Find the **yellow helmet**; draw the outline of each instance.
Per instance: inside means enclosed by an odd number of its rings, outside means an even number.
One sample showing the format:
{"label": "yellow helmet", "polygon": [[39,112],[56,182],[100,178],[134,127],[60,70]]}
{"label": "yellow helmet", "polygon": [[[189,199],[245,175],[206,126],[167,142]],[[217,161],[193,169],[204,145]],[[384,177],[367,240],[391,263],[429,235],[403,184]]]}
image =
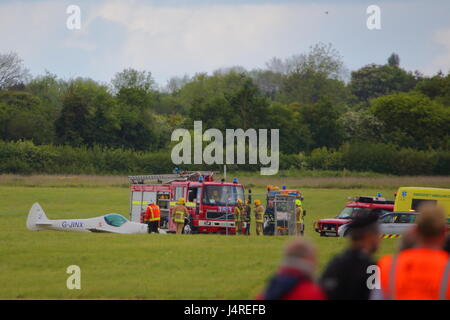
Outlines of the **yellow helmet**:
{"label": "yellow helmet", "polygon": [[302,204],[301,200],[299,199],[298,198],[295,202],[295,203],[297,206],[301,206]]}
{"label": "yellow helmet", "polygon": [[185,204],[185,199],[182,197],[181,196],[178,200],[178,203],[181,204]]}
{"label": "yellow helmet", "polygon": [[238,199],[237,202],[238,204],[242,204],[244,202],[240,199]]}
{"label": "yellow helmet", "polygon": [[261,205],[260,199],[259,201],[258,199],[254,201],[254,204],[257,206]]}

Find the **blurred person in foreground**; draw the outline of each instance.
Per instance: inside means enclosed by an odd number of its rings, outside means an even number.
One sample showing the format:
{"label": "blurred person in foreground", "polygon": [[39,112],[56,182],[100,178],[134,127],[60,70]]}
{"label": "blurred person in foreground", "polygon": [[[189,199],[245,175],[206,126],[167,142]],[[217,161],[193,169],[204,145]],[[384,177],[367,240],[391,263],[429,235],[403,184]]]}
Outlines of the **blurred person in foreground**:
{"label": "blurred person in foreground", "polygon": [[[417,239],[415,231],[413,227],[405,232],[399,240],[398,244],[398,248],[397,251],[399,252],[410,249],[414,248],[417,244]],[[377,288],[372,289],[370,293],[370,299],[373,300],[384,300],[383,290],[382,292],[381,288],[377,287]],[[379,278],[379,273],[378,276]]]}
{"label": "blurred person in foreground", "polygon": [[276,274],[272,277],[265,290],[257,299],[262,300],[324,300],[325,296],[320,287],[315,283],[313,279],[317,261],[316,253],[314,247],[308,242],[302,239],[298,239],[288,243],[284,255],[282,262]]}
{"label": "blurred person in foreground", "polygon": [[374,214],[369,214],[362,216],[356,217],[348,224],[348,232],[350,239],[350,243],[347,249],[332,259],[321,276],[320,284],[325,291],[328,299],[333,300],[368,300],[370,296],[370,290],[367,284],[368,277],[370,276],[369,267],[375,265],[372,256],[378,249],[380,241],[378,215]]}
{"label": "blurred person in foreground", "polygon": [[412,248],[404,250],[393,256],[388,255],[381,258],[378,264],[380,271],[381,289],[384,299],[409,300],[423,300],[450,299],[450,294],[449,275],[450,271],[449,254],[443,249],[447,238],[446,233],[447,229],[445,215],[443,209],[435,206],[426,206],[421,208],[417,223],[413,230],[416,240],[416,245]]}

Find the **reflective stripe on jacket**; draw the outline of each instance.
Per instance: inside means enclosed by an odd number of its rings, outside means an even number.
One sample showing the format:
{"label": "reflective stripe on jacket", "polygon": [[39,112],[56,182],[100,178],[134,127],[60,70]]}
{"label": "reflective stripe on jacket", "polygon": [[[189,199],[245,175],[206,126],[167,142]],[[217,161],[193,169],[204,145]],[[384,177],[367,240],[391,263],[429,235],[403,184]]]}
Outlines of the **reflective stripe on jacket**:
{"label": "reflective stripe on jacket", "polygon": [[159,221],[160,219],[160,207],[155,204],[150,204],[149,207],[151,212],[150,216],[149,221]]}
{"label": "reflective stripe on jacket", "polygon": [[303,210],[301,206],[297,206],[295,211],[296,213],[296,223],[303,223]]}
{"label": "reflective stripe on jacket", "polygon": [[263,206],[261,205],[259,205],[255,210],[255,221],[258,223],[263,223],[264,221],[264,212],[265,210]]}
{"label": "reflective stripe on jacket", "polygon": [[175,208],[173,217],[173,221],[176,223],[184,223],[184,220],[185,218],[188,214],[187,208],[185,206],[181,205],[176,205]]}
{"label": "reflective stripe on jacket", "polygon": [[237,205],[234,210],[235,218],[235,222],[241,222],[242,217],[242,213],[241,208],[240,209]]}

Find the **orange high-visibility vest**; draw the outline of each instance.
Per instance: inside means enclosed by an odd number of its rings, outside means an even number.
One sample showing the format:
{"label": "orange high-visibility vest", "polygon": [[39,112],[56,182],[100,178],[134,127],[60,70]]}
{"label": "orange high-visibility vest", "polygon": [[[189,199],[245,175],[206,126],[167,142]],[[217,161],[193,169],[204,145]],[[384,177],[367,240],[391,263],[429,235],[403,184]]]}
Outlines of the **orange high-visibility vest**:
{"label": "orange high-visibility vest", "polygon": [[149,204],[146,209],[146,211],[144,217],[144,223],[146,223],[150,222],[150,218],[152,214],[152,209]]}
{"label": "orange high-visibility vest", "polygon": [[150,217],[150,221],[159,221],[160,219],[160,210],[159,206],[155,204],[151,204],[150,206],[152,209],[152,216]]}
{"label": "orange high-visibility vest", "polygon": [[385,299],[410,300],[425,300],[450,299],[450,290],[449,275],[450,269],[449,254],[442,250],[435,250],[423,248],[415,248],[402,251],[397,256],[386,256],[380,259],[378,263],[381,274],[381,286],[383,293]]}
{"label": "orange high-visibility vest", "polygon": [[144,219],[144,223],[146,223],[154,221],[159,221],[160,219],[160,207],[154,204],[149,204],[147,208],[146,213]]}

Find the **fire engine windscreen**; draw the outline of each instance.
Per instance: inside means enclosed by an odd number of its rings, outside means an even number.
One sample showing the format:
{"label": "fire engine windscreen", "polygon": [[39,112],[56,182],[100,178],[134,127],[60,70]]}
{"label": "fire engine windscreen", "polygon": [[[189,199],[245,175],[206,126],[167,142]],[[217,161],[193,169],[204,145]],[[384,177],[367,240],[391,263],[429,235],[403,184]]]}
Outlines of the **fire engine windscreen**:
{"label": "fire engine windscreen", "polygon": [[244,191],[242,186],[213,185],[208,185],[210,186],[205,186],[204,190],[203,199],[203,204],[208,205],[231,206],[235,206],[238,199],[244,201]]}

